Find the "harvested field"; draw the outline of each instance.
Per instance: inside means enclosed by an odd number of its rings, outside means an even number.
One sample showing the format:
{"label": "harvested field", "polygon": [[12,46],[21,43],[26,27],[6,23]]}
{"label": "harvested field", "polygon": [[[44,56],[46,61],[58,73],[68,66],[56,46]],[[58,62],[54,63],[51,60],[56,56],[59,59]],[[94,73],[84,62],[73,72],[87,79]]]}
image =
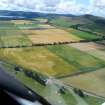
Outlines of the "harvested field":
{"label": "harvested field", "polygon": [[36,44],[37,43],[49,43],[60,42],[64,42],[77,41],[81,39],[77,37],[76,37],[73,35],[63,30],[59,29],[47,29],[45,30],[37,30],[33,31],[32,29],[32,34],[33,32],[36,34],[30,35],[29,36],[30,40],[34,43]]}
{"label": "harvested field", "polygon": [[105,68],[92,72],[85,74],[81,75],[83,74],[76,76],[70,77],[61,79],[65,84],[74,86],[75,87],[80,88],[87,91],[94,93],[101,96],[105,97]]}
{"label": "harvested field", "polygon": [[92,50],[100,50],[105,48],[105,46],[103,45],[98,44],[93,42],[89,42],[85,43],[74,43],[69,45],[73,47],[74,47],[82,51],[88,52]]}

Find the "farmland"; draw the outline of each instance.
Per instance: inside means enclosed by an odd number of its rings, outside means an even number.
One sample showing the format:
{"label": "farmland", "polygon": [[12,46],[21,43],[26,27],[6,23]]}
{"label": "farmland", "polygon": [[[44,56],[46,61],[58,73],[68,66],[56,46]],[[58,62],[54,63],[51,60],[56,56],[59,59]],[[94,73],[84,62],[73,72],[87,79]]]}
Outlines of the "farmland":
{"label": "farmland", "polygon": [[[0,47],[7,47],[16,46],[31,45],[31,41],[27,38],[28,37],[24,35],[14,24],[9,21],[0,21],[0,26],[1,24],[0,31]],[[4,30],[3,28],[4,26]]]}
{"label": "farmland", "polygon": [[46,24],[42,24],[35,21],[19,20],[12,20],[10,21],[0,21],[0,46],[3,47],[9,47],[26,46],[31,46],[32,44],[45,43],[63,42],[78,41],[80,40],[80,38],[73,35],[65,31],[60,29],[56,29],[56,28]]}
{"label": "farmland", "polygon": [[105,46],[103,45],[98,44],[96,43],[90,42],[88,43],[82,43],[74,44],[70,44],[70,46],[71,46],[78,49],[91,55],[100,59],[104,60],[105,61],[104,57],[105,59],[105,50],[104,52]]}
{"label": "farmland", "polygon": [[[85,53],[75,49],[69,46],[65,46],[60,45],[62,46],[51,46],[45,47],[27,48],[17,48],[19,49],[14,48],[0,49],[0,59],[8,61],[12,63],[14,63],[25,68],[37,71],[38,72],[44,72],[42,73],[48,75],[53,76],[60,76],[64,75],[71,74],[81,71],[81,72],[90,71],[96,70],[104,67],[105,65],[102,60],[100,60]],[[78,51],[78,53],[76,52]]]}
{"label": "farmland", "polygon": [[39,43],[47,43],[62,42],[67,42],[74,41],[78,41],[81,39],[78,37],[74,36],[74,35],[67,32],[63,30],[59,29],[47,29],[43,30],[44,29],[40,30],[36,30],[31,32],[34,34],[29,35],[29,38],[34,44]]}
{"label": "farmland", "polygon": [[75,87],[80,88],[87,91],[94,93],[101,96],[105,97],[105,93],[104,95],[105,91],[105,88],[104,90],[105,86],[104,82],[105,80],[105,68],[101,69],[97,71],[85,74],[81,75],[83,74],[77,76],[71,77],[66,78],[62,79],[63,82],[69,85],[71,85]]}
{"label": "farmland", "polygon": [[[62,19],[58,21],[57,26],[50,24],[49,23],[48,19],[40,18],[35,18],[37,19],[27,20],[16,20],[0,21],[0,65],[1,67],[5,67],[9,73],[13,74],[17,79],[30,88],[35,91],[46,99],[51,103],[53,103],[53,105],[101,105],[104,101],[102,98],[96,97],[89,95],[86,94],[85,98],[81,98],[78,94],[75,93],[71,87],[65,86],[68,85],[72,85],[77,88],[83,89],[84,91],[84,88],[88,91],[95,93],[98,88],[97,94],[103,96],[105,96],[104,92],[105,92],[101,87],[105,87],[103,83],[104,81],[104,75],[105,61],[104,57],[105,55],[104,51],[105,47],[102,45],[98,44],[95,42],[81,42],[81,40],[87,41],[91,41],[94,39],[100,39],[100,36],[98,36],[92,33],[89,33],[74,29],[73,29],[69,27],[70,23],[65,26],[66,21],[64,19],[62,23],[61,24]],[[29,72],[29,71],[33,73],[37,73],[47,77],[49,80],[49,78],[53,78],[51,82],[51,84],[46,84],[48,85],[44,86],[34,79],[31,78],[25,75],[24,70]],[[61,94],[60,95],[59,90],[62,86],[66,87],[65,94]],[[16,72],[14,69],[14,65],[18,67],[22,68],[23,71]],[[74,42],[69,44],[65,43],[63,45],[59,44],[65,42]],[[74,75],[79,74],[77,73],[85,73],[82,75],[78,75],[77,77]],[[38,46],[37,44],[43,44],[42,46]],[[58,80],[57,80],[60,76],[62,78]],[[94,84],[93,86],[94,82],[98,82],[95,85]],[[75,76],[70,77],[70,76],[71,74]],[[56,96],[56,99],[52,98]],[[65,85],[62,83],[63,81]],[[73,25],[73,23],[70,24]],[[55,23],[57,22],[56,20]],[[50,45],[45,45],[48,44]],[[92,88],[94,87],[95,89]]]}
{"label": "farmland", "polygon": [[[84,105],[99,105],[103,103],[104,101],[105,100],[97,97],[89,96],[89,95],[87,96],[86,94],[85,98],[82,98],[76,94],[74,92],[70,87],[66,87],[65,94],[63,94],[59,93],[59,90],[62,86],[60,82],[55,80],[54,80],[52,84],[49,84],[46,86],[41,85],[41,84],[34,80],[26,76],[22,71],[17,73],[16,72],[14,69],[14,67],[9,64],[5,63],[1,61],[1,62],[0,66],[7,69],[7,72],[13,75],[25,85],[32,89],[40,95],[44,97],[47,100],[54,105],[79,105],[83,104]],[[52,97],[57,97],[55,98]]]}
{"label": "farmland", "polygon": [[81,40],[91,40],[100,38],[100,36],[96,36],[96,35],[80,31],[73,29],[69,29],[57,28],[54,26],[52,26],[45,22],[48,20],[39,19],[35,19],[37,20],[18,20],[4,21],[0,21],[0,47],[8,47],[27,46],[31,46],[33,44],[38,44],[42,43],[46,44],[50,43],[51,44],[55,43],[70,42],[79,42]]}
{"label": "farmland", "polygon": [[[77,75],[70,77],[68,75],[67,79],[66,77],[61,79],[63,82],[69,85],[73,85],[72,86],[80,88],[86,91],[92,92],[98,95],[105,97],[104,90],[104,76],[105,68],[101,68],[103,69],[97,69],[96,71],[84,74]],[[98,44],[96,43],[90,42],[88,43],[76,43],[68,45],[71,46],[74,48],[79,49],[79,50],[84,52],[94,57],[96,57],[101,60],[103,60],[104,63],[105,59],[104,60],[105,53],[105,46],[103,45]],[[91,62],[90,60],[89,62]]]}
{"label": "farmland", "polygon": [[89,40],[98,39],[96,38],[101,38],[101,37],[94,34],[85,32],[78,30],[73,29],[69,29],[70,33],[74,34],[74,35],[83,39]]}
{"label": "farmland", "polygon": [[61,75],[64,73],[63,69],[64,71],[65,69],[65,74],[71,72],[71,73],[76,71],[75,67],[74,67],[66,62],[65,62],[60,58],[52,53],[46,49],[42,47],[38,47],[40,48],[32,48],[34,49],[30,48],[23,49],[19,48],[21,49],[1,49],[0,52],[0,58],[15,64],[19,65],[28,69],[35,70],[39,72],[43,72],[43,74],[55,75],[60,74],[58,75],[62,74]]}
{"label": "farmland", "polygon": [[92,70],[96,70],[102,67],[104,67],[104,62],[102,60],[98,59],[97,58],[85,53],[74,48],[70,46],[55,46],[51,47],[48,47],[49,50],[57,55],[70,64],[71,64],[79,70],[81,71],[85,71],[90,70],[91,71]]}

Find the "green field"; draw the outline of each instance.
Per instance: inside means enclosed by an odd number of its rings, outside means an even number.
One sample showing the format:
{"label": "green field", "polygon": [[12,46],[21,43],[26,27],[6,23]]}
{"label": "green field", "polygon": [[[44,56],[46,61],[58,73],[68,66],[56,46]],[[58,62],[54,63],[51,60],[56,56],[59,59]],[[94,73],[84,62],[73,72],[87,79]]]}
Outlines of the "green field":
{"label": "green field", "polygon": [[13,47],[14,46],[15,47],[20,46],[27,45],[27,46],[32,44],[30,40],[29,41],[28,37],[23,34],[20,30],[0,30],[0,47]]}
{"label": "green field", "polygon": [[20,30],[10,21],[0,21],[0,47],[14,47],[28,45],[26,46],[33,44],[31,42],[26,35],[23,34],[21,30]]}
{"label": "green field", "polygon": [[24,29],[32,29],[33,28],[34,29],[38,27],[38,24],[17,24],[19,25],[14,25],[21,30]]}
{"label": "green field", "polygon": [[81,31],[73,29],[68,29],[70,30],[70,34],[71,33],[74,35],[86,40],[91,40],[101,38],[101,37],[94,34]]}
{"label": "green field", "polygon": [[62,27],[66,27],[67,28],[71,26],[73,24],[69,22],[68,18],[55,18],[51,20],[50,23],[56,26]]}
{"label": "green field", "polygon": [[95,33],[100,34],[104,36],[105,32],[104,25],[104,23],[97,23],[99,24],[98,26],[95,22],[95,24],[90,24],[81,26],[80,28],[85,29],[86,31],[86,29],[91,31],[92,32],[97,32]]}
{"label": "green field", "polygon": [[16,29],[18,28],[10,21],[1,21],[0,19],[0,30],[10,30],[13,29],[11,30]]}

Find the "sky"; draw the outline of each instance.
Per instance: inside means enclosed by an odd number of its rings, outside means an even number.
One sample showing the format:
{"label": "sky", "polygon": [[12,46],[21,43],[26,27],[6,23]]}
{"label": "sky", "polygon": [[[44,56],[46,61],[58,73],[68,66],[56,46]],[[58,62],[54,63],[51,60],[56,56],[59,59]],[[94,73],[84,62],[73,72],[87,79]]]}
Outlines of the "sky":
{"label": "sky", "polygon": [[91,14],[99,16],[105,17],[105,0],[0,0],[0,10],[6,10],[21,11],[28,11],[43,12],[52,13],[67,14],[81,15],[84,14]]}

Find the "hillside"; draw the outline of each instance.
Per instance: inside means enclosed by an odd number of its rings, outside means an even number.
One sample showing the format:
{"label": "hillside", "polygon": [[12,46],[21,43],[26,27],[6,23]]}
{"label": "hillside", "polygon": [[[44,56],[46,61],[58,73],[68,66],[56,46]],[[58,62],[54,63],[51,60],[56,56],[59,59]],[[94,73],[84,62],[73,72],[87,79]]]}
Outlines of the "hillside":
{"label": "hillside", "polygon": [[50,20],[50,24],[62,27],[69,28],[73,28],[78,29],[83,31],[92,32],[103,35],[105,34],[105,29],[104,31],[105,23],[105,19],[100,17],[89,15],[82,15],[80,16],[68,17],[64,16],[60,16],[56,18],[55,16],[55,18]]}

